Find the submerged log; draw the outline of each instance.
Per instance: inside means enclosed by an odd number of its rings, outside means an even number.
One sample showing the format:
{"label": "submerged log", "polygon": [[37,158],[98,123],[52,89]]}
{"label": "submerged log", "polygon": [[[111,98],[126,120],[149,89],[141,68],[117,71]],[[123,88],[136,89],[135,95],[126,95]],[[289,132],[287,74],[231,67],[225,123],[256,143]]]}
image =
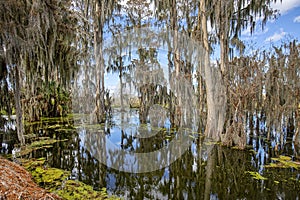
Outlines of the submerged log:
{"label": "submerged log", "polygon": [[0,157],[0,199],[61,199],[60,197],[45,190],[41,188],[33,181],[31,176],[29,172],[24,169],[24,168],[17,164],[7,160]]}

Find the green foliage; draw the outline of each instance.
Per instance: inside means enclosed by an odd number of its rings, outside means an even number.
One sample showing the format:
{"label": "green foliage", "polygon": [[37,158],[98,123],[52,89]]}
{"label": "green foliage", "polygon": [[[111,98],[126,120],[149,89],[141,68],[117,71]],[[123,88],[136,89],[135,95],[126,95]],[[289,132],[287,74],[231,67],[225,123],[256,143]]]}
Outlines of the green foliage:
{"label": "green foliage", "polygon": [[59,84],[55,82],[50,82],[49,84],[43,83],[41,88],[38,89],[36,96],[31,97],[28,99],[23,99],[23,105],[25,120],[32,121],[38,121],[42,117],[61,117],[66,116],[70,111],[71,105],[71,101],[70,92],[65,89]]}
{"label": "green foliage", "polygon": [[49,111],[43,110],[43,116],[45,117],[49,117],[66,116],[69,112],[71,103],[70,92],[66,91],[63,87],[55,82],[50,82],[48,85],[44,83],[41,93],[44,98],[44,102],[48,105],[45,105],[48,110]]}

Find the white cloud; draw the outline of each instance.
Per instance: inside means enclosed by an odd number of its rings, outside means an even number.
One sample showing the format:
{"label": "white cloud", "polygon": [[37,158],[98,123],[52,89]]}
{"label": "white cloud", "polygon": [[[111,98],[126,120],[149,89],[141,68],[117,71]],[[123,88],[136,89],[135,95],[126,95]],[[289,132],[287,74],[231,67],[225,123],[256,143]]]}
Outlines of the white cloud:
{"label": "white cloud", "polygon": [[282,0],[282,2],[279,0],[277,0],[276,3],[271,3],[271,7],[274,9],[280,10],[279,11],[282,15],[287,13],[288,11],[292,9],[300,6],[300,0]]}
{"label": "white cloud", "polygon": [[278,33],[275,33],[271,36],[267,38],[266,38],[265,42],[276,42],[280,40],[285,36],[288,34],[282,30],[284,29],[280,29],[280,33],[276,32]]}
{"label": "white cloud", "polygon": [[300,23],[300,16],[298,16],[294,18],[293,22],[298,23]]}
{"label": "white cloud", "polygon": [[244,29],[241,34],[243,36],[250,36],[251,34],[250,27],[249,27],[245,29]]}

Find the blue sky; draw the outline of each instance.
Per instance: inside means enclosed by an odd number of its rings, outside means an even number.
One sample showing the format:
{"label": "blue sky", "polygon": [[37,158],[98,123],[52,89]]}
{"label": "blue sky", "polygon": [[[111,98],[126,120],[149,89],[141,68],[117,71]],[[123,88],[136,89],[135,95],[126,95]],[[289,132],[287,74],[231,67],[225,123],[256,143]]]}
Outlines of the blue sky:
{"label": "blue sky", "polygon": [[280,16],[275,20],[267,22],[267,24],[264,30],[257,28],[254,34],[250,36],[250,31],[245,29],[242,33],[242,38],[246,43],[250,43],[254,44],[258,48],[263,48],[267,49],[274,45],[278,45],[282,44],[282,42],[286,41],[290,41],[291,39],[295,39],[300,40],[300,0],[281,0],[283,1],[277,0],[276,4],[272,3],[272,8],[279,10]]}

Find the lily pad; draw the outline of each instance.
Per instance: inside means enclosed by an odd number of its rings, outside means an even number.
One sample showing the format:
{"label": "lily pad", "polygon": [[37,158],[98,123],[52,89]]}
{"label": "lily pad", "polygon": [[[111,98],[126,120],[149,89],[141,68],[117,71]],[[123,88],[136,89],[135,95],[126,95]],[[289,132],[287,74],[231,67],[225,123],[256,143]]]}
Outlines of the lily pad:
{"label": "lily pad", "polygon": [[246,173],[249,173],[254,179],[261,180],[267,180],[267,178],[262,176],[262,175],[257,172],[251,171],[246,171]]}
{"label": "lily pad", "polygon": [[24,138],[27,139],[32,139],[37,137],[37,135],[32,133],[33,134],[28,134],[24,135]]}
{"label": "lily pad", "polygon": [[192,135],[189,135],[190,138],[195,139],[197,138]]}
{"label": "lily pad", "polygon": [[54,130],[57,132],[61,132],[68,133],[73,132],[76,130],[73,128],[61,128]]}
{"label": "lily pad", "polygon": [[27,121],[23,124],[26,126],[31,126],[39,124],[42,124],[42,121],[35,121],[31,122]]}
{"label": "lily pad", "polygon": [[47,129],[57,129],[63,127],[61,126],[65,126],[61,124],[56,124],[54,125],[48,126]]}
{"label": "lily pad", "polygon": [[[292,160],[292,158],[288,156],[286,156],[280,155],[278,159],[276,160],[283,161],[288,161]],[[274,158],[270,158],[274,160],[276,159]]]}
{"label": "lily pad", "polygon": [[220,145],[222,143],[220,142],[216,142],[212,141],[210,142],[205,142],[204,144],[208,146],[215,145]]}
{"label": "lily pad", "polygon": [[288,156],[279,156],[279,158],[271,158],[271,160],[276,161],[269,164],[270,165],[265,165],[266,168],[290,168],[299,169],[300,167],[300,162],[292,161],[292,158]]}

